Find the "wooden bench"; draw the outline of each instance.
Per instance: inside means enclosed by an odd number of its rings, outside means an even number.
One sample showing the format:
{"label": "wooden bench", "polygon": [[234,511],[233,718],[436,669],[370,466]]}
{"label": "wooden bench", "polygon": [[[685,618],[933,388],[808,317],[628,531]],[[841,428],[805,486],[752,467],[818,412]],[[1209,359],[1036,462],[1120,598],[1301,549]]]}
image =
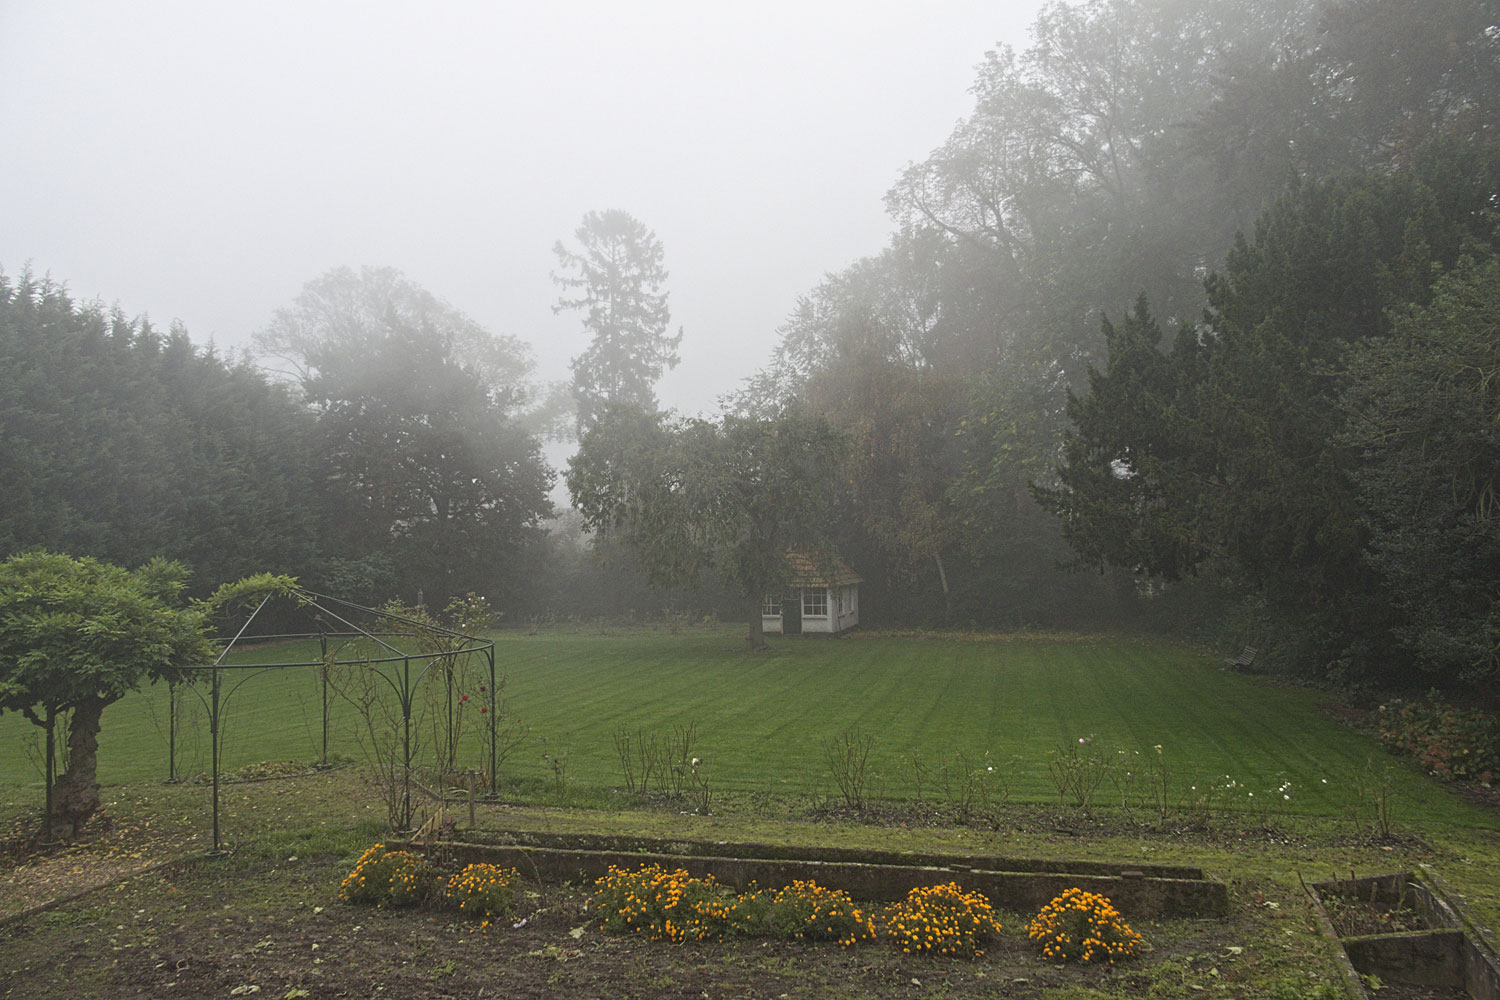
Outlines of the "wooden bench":
{"label": "wooden bench", "polygon": [[1246,645],[1236,656],[1226,658],[1223,662],[1223,669],[1229,670],[1240,671],[1247,669],[1252,665],[1259,651],[1258,647]]}

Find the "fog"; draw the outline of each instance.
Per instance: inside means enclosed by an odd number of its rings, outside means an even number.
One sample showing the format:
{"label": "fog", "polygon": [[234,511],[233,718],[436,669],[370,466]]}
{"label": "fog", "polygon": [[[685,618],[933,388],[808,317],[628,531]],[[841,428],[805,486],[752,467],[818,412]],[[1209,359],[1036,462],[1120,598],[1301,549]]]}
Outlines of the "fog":
{"label": "fog", "polygon": [[1021,46],[1038,3],[949,2],[936,9],[912,3],[354,4],[51,3],[13,0],[0,8],[0,266],[13,275],[27,265],[66,282],[76,296],[101,299],[162,325],[179,318],[197,341],[237,350],[309,281],[337,265],[393,265],[488,328],[534,344],[541,379],[561,379],[586,341],[575,314],[553,315],[552,248],[591,209],[624,208],[652,227],[665,245],[674,325],[683,326],[682,362],[657,388],[664,404],[689,412],[702,410],[764,363],[782,318],[823,275],[882,247],[891,228],[881,198],[905,163],[925,157],[969,109],[974,67],[998,41]]}
{"label": "fog", "polygon": [[[1494,483],[1493,393],[1459,375],[1494,370],[1500,36],[1493,1],[1115,0],[1004,8],[976,0],[931,8],[814,4],[571,7],[0,3],[0,268],[37,276],[0,294],[0,465],[14,485],[0,505],[0,553],[45,548],[136,566],[156,556],[184,560],[203,588],[271,568],[364,603],[485,593],[516,620],[631,618],[642,609],[716,610],[684,591],[710,580],[757,630],[762,599],[792,590],[790,551],[836,555],[864,580],[862,624],[1183,630],[1235,650],[1266,640],[1267,667],[1331,681],[1495,681]],[[514,373],[514,342],[534,345],[538,381],[567,382],[569,359],[588,353],[573,389],[587,406],[658,402],[691,417],[758,374],[739,414],[672,422],[619,410],[590,424],[564,487],[552,476],[576,446],[532,437],[551,409],[447,360],[430,294],[476,321],[443,324]],[[175,337],[99,336],[91,299],[239,350],[292,304],[291,339],[254,341],[318,375],[302,400]],[[610,309],[555,314],[554,244],[587,249],[566,265],[612,296]],[[345,316],[391,314],[364,279],[423,306],[373,339]],[[604,562],[575,545],[580,527],[613,536]],[[613,283],[586,269],[614,252],[635,276]],[[665,336],[657,287],[663,268],[673,316]]]}

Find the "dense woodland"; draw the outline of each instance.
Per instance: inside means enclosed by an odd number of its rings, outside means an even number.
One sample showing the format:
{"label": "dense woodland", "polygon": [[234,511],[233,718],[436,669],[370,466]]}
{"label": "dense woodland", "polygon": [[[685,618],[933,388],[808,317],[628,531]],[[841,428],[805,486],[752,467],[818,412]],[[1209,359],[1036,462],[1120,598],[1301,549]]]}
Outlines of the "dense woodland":
{"label": "dense woodland", "polygon": [[[1334,681],[1417,685],[1491,682],[1500,672],[1500,381],[1500,5],[1493,0],[1343,0],[1319,9],[1300,0],[1098,0],[1045,8],[1024,51],[992,51],[977,71],[973,111],[931,155],[900,172],[887,198],[893,226],[888,246],[828,277],[794,304],[771,360],[714,419],[663,414],[651,386],[676,360],[660,241],[624,212],[590,213],[558,256],[559,310],[576,310],[592,344],[575,362],[570,394],[535,385],[524,344],[489,332],[392,270],[335,271],[311,282],[258,336],[256,357],[229,358],[70,295],[62,284],[24,272],[0,280],[0,555],[43,547],[136,566],[157,555],[186,563],[200,592],[255,571],[296,574],[308,586],[371,602],[393,594],[436,607],[466,590],[484,593],[510,618],[742,609],[782,571],[762,558],[791,544],[841,555],[864,576],[867,623],[1171,627],[1232,645],[1254,641],[1279,668]],[[566,478],[578,511],[554,513],[539,442],[562,428],[580,441]]]}

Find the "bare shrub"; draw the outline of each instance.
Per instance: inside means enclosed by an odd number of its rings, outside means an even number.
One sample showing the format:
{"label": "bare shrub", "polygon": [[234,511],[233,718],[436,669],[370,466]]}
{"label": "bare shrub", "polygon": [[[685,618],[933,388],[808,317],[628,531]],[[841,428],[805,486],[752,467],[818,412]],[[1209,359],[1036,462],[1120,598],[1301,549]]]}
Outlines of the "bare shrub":
{"label": "bare shrub", "polygon": [[977,811],[986,811],[997,805],[1003,806],[1009,799],[1011,787],[1010,770],[1004,766],[997,766],[988,751],[978,758],[971,758],[961,751],[955,751],[943,761],[938,772],[940,785],[947,803],[954,808],[962,819],[967,820]]}
{"label": "bare shrub", "polygon": [[1082,737],[1075,743],[1064,744],[1054,751],[1048,762],[1048,770],[1059,796],[1059,805],[1069,804],[1084,810],[1091,808],[1096,793],[1108,774],[1111,764],[1099,750],[1092,737]]}
{"label": "bare shrub", "polygon": [[405,676],[391,665],[376,665],[362,661],[338,663],[331,653],[329,667],[330,686],[353,708],[356,718],[355,733],[369,782],[376,790],[386,808],[388,825],[393,832],[409,830],[416,810],[412,796],[415,763],[420,756],[423,727],[414,693],[405,686]]}
{"label": "bare shrub", "polygon": [[686,726],[678,725],[664,738],[663,766],[660,770],[666,783],[664,790],[673,797],[681,797],[691,785],[690,771],[695,766],[696,722],[690,722]]}
{"label": "bare shrub", "polygon": [[846,805],[855,809],[862,809],[865,802],[865,791],[868,778],[868,762],[874,738],[854,727],[825,743],[825,759]]}

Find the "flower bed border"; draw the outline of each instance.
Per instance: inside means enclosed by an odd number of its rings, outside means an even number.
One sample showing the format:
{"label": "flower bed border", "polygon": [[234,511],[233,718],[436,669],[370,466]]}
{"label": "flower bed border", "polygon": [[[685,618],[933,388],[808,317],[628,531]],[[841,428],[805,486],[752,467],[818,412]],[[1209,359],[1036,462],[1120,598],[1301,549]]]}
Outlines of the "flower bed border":
{"label": "flower bed border", "polygon": [[[982,892],[996,907],[1017,912],[1034,912],[1068,888],[1077,887],[1109,897],[1122,911],[1143,919],[1221,917],[1228,913],[1227,889],[1222,882],[1201,877],[1170,877],[1146,873],[1151,867],[1109,866],[1114,874],[1099,874],[1097,863],[1031,862],[1032,871],[987,867],[1010,859],[949,857],[946,864],[924,864],[936,857],[875,852],[883,856],[882,862],[758,857],[766,845],[714,844],[714,855],[553,847],[530,844],[487,844],[444,842],[428,847],[418,844],[391,844],[392,849],[426,850],[438,865],[455,867],[483,861],[517,868],[523,875],[542,881],[591,881],[605,875],[611,865],[625,868],[654,863],[669,869],[682,869],[697,877],[712,876],[720,883],[742,890],[751,884],[777,889],[797,880],[811,880],[830,889],[842,889],[861,901],[897,901],[912,889],[961,878],[966,889]],[[808,851],[826,857],[828,851]]]}
{"label": "flower bed border", "polygon": [[685,838],[668,839],[639,836],[577,833],[551,833],[528,831],[463,831],[464,842],[473,845],[518,846],[591,851],[775,860],[837,862],[947,868],[957,872],[972,870],[1026,873],[1049,873],[1120,876],[1130,873],[1165,879],[1205,879],[1200,867],[1178,865],[1042,859],[933,852],[911,852],[858,848],[780,845],[757,842],[710,841]]}

